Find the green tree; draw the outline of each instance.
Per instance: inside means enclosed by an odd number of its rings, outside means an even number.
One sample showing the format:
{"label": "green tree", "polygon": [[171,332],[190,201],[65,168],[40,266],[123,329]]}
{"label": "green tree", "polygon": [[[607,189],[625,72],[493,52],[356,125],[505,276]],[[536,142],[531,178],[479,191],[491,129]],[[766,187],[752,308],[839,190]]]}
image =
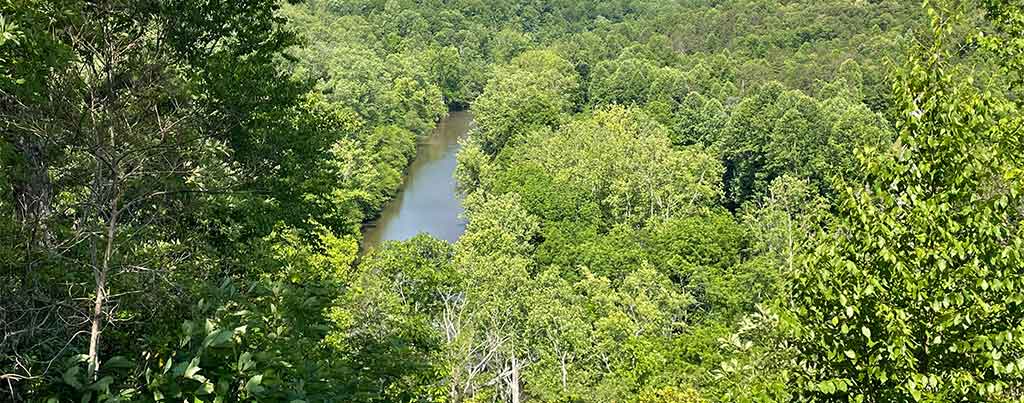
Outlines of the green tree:
{"label": "green tree", "polygon": [[558,127],[575,107],[579,85],[575,70],[570,64],[553,52],[547,51],[531,51],[516,57],[511,64],[498,69],[493,79],[489,81],[482,94],[472,106],[479,129],[473,136],[486,154],[494,156],[510,142],[538,127]]}
{"label": "green tree", "polygon": [[616,104],[627,105],[644,105],[650,97],[651,84],[654,80],[656,68],[653,63],[643,59],[632,58],[604,62],[598,65],[592,74],[592,79],[589,94],[591,101],[598,105]]}
{"label": "green tree", "polygon": [[808,181],[783,175],[772,182],[765,198],[759,202],[745,205],[740,218],[749,238],[748,252],[751,258],[743,263],[748,279],[739,282],[741,288],[750,290],[755,294],[747,296],[746,300],[752,303],[768,303],[780,297],[789,288],[786,283],[798,270],[800,257],[812,251],[827,224],[829,206]]}
{"label": "green tree", "polygon": [[563,278],[559,267],[550,267],[537,275],[532,281],[535,285],[534,293],[530,297],[530,309],[527,318],[527,325],[533,338],[531,350],[536,354],[535,361],[524,372],[524,377],[529,381],[529,393],[547,401],[555,401],[578,397],[586,393],[587,368],[582,365],[589,356],[589,338],[591,326],[583,306],[584,301],[574,289],[573,284]]}
{"label": "green tree", "polygon": [[[48,315],[19,315],[9,324],[33,331],[6,333],[1,364],[31,379],[10,392],[16,397],[39,398],[61,381],[53,373],[62,357],[85,351],[84,386],[81,397],[111,385],[100,374],[105,359],[116,354],[139,356],[153,351],[205,290],[207,280],[227,274],[255,274],[259,269],[236,263],[258,261],[273,253],[259,244],[290,224],[311,243],[345,254],[339,245],[325,245],[338,237],[320,236],[324,227],[337,230],[338,222],[327,217],[335,206],[318,205],[308,199],[335,190],[324,178],[330,175],[330,149],[344,133],[344,120],[303,96],[309,87],[286,76],[278,66],[285,49],[298,42],[277,14],[279,3],[269,0],[244,4],[183,1],[161,4],[111,0],[94,2],[0,2],[0,13],[15,16],[22,32],[15,47],[3,46],[3,58],[16,67],[13,87],[5,79],[0,90],[5,173],[16,173],[4,193],[16,208],[12,217],[19,222],[17,242],[30,247],[16,267],[5,261],[1,277],[4,284],[15,284],[0,302],[3,312],[52,312]],[[130,385],[135,379],[116,380]]]}
{"label": "green tree", "polygon": [[1024,345],[1020,342],[1021,300],[1019,283],[1024,265],[1024,229],[1021,225],[1023,184],[1017,128],[1022,122],[1015,106],[998,93],[977,89],[944,47],[952,25],[960,21],[958,10],[929,9],[936,38],[932,46],[916,50],[908,63],[899,72],[894,88],[900,109],[899,138],[890,153],[862,159],[864,182],[846,187],[841,198],[834,234],[810,256],[796,281],[795,312],[802,325],[799,352],[807,360],[803,396],[814,401],[1013,401],[1022,387],[1020,376],[1024,359]]}
{"label": "green tree", "polygon": [[725,184],[730,206],[736,208],[764,196],[772,180],[784,174],[810,179],[820,190],[827,191],[832,177],[851,174],[854,170],[853,150],[859,147],[870,146],[877,147],[888,143],[889,132],[884,129],[884,121],[858,102],[842,98],[819,101],[799,91],[787,90],[779,83],[770,83],[763,86],[753,95],[740,102],[731,112],[729,122],[719,143],[726,167]]}
{"label": "green tree", "polygon": [[513,153],[510,173],[519,165],[535,166],[537,175],[548,175],[552,181],[547,192],[571,195],[564,201],[577,204],[568,208],[580,210],[580,203],[595,203],[602,215],[602,221],[608,225],[621,224],[640,226],[648,219],[665,218],[678,214],[696,213],[716,203],[720,196],[721,165],[698,145],[677,150],[672,148],[667,131],[659,124],[638,109],[617,106],[599,110],[591,117],[583,118],[566,125],[552,136],[531,136],[527,145]]}
{"label": "green tree", "polygon": [[466,280],[465,322],[459,336],[464,347],[456,357],[452,381],[463,386],[459,398],[490,392],[510,402],[517,403],[523,399],[523,370],[528,362],[532,339],[527,321],[532,291],[535,287],[530,275],[535,269],[531,256],[534,238],[538,230],[538,219],[523,209],[516,193],[493,197],[482,193],[474,193],[466,202],[468,222],[466,232],[457,244],[456,264]]}
{"label": "green tree", "polygon": [[709,147],[715,146],[728,121],[728,116],[722,104],[714,98],[710,99],[696,92],[689,92],[683,99],[678,106],[669,123],[672,130],[673,143],[679,145],[702,144]]}
{"label": "green tree", "polygon": [[447,373],[446,352],[458,334],[464,289],[462,276],[454,270],[452,244],[421,235],[407,241],[388,243],[367,255],[359,267],[343,296],[330,310],[329,316],[334,327],[325,340],[343,364],[344,399],[352,401],[431,401],[445,395],[441,375]]}

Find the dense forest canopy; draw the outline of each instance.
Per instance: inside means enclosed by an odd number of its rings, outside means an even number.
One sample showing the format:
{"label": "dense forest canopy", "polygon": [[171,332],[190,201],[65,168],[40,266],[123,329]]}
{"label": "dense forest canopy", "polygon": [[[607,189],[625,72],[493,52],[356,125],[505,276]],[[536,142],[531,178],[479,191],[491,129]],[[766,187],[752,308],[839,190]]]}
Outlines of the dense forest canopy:
{"label": "dense forest canopy", "polygon": [[[1018,0],[707,0],[521,1],[439,0],[0,0],[0,401],[395,402],[1015,402],[1024,399],[1024,118],[1024,3]],[[394,197],[421,141],[448,111],[469,109],[477,122],[460,148],[455,176],[465,209],[466,231],[455,244],[422,235],[363,251],[361,230]]]}

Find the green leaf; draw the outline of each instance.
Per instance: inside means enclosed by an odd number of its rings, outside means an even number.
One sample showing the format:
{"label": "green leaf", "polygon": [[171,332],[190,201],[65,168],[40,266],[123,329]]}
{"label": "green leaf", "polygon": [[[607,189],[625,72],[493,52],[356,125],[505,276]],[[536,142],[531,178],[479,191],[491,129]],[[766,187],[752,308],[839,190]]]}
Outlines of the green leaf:
{"label": "green leaf", "polygon": [[89,361],[89,355],[85,354],[78,354],[69,358],[68,362],[71,363],[78,363],[85,362]]}
{"label": "green leaf", "polygon": [[214,385],[208,381],[204,381],[196,390],[196,394],[202,395],[206,395],[214,393]]}
{"label": "green leaf", "polygon": [[190,361],[183,374],[183,377],[191,379],[202,369],[199,367],[200,361],[200,357],[197,356]]}
{"label": "green leaf", "polygon": [[909,391],[916,402],[917,401],[921,401],[921,394],[919,390],[914,387],[911,387]]}
{"label": "green leaf", "polygon": [[62,378],[65,383],[71,386],[76,389],[80,389],[83,387],[82,383],[78,380],[78,375],[81,370],[78,365],[67,368],[62,375]]}
{"label": "green leaf", "polygon": [[834,383],[836,384],[837,391],[842,392],[846,392],[848,389],[848,382],[845,380],[838,380]]}
{"label": "green leaf", "polygon": [[109,389],[110,385],[114,382],[114,378],[111,376],[104,376],[89,386],[89,389],[99,392],[109,393]]}
{"label": "green leaf", "polygon": [[263,376],[261,373],[250,378],[246,383],[243,389],[251,394],[256,394],[261,393],[264,389],[261,385],[262,380]]}
{"label": "green leaf", "polygon": [[253,367],[255,363],[252,359],[252,354],[248,351],[242,353],[239,358],[238,363],[238,367],[240,371],[245,371]]}
{"label": "green leaf", "polygon": [[167,359],[162,369],[163,374],[165,374],[169,373],[172,369],[173,364],[173,360],[169,359]]}
{"label": "green leaf", "polygon": [[221,329],[207,335],[203,343],[203,347],[217,347],[222,345],[231,339],[234,333],[228,330]]}
{"label": "green leaf", "polygon": [[132,368],[135,366],[130,360],[123,356],[115,356],[112,357],[102,364],[102,368],[108,369],[109,368]]}

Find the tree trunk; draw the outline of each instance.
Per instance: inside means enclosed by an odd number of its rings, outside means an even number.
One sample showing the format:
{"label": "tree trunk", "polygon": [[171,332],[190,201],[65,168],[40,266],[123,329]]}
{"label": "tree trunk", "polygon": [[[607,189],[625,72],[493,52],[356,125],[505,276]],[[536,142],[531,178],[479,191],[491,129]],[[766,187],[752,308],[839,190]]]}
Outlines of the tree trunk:
{"label": "tree trunk", "polygon": [[511,370],[509,387],[512,403],[520,403],[521,399],[520,392],[520,364],[516,356],[513,353],[511,360]]}
{"label": "tree trunk", "polygon": [[567,390],[567,376],[566,359],[566,355],[567,354],[563,353],[559,355],[560,361],[561,383],[563,393]]}
{"label": "tree trunk", "polygon": [[92,314],[90,319],[91,325],[88,361],[88,375],[91,380],[96,381],[100,362],[99,357],[99,341],[107,293],[107,281],[116,233],[118,214],[118,198],[117,193],[111,201],[110,206],[110,215],[106,232],[106,242],[102,264],[99,268],[94,268],[96,287],[96,294]]}
{"label": "tree trunk", "polygon": [[90,339],[88,357],[88,377],[92,380],[96,380],[99,367],[99,356],[98,351],[102,317],[105,301],[106,271],[95,270],[96,292],[92,314],[90,320],[91,324]]}
{"label": "tree trunk", "polygon": [[[446,345],[449,349],[457,339],[460,331],[459,310],[461,310],[460,297],[455,293],[442,293],[441,298],[444,302],[445,307],[442,316],[442,324],[444,328],[446,339]],[[452,403],[460,403],[463,399],[463,394],[459,391],[462,384],[461,377],[462,368],[456,364],[449,375],[449,398]]]}

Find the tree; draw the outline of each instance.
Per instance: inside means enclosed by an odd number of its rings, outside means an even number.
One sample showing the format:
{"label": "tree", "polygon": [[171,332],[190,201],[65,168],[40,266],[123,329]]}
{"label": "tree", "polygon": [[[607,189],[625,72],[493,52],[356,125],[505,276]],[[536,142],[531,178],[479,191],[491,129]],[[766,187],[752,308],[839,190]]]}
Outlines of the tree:
{"label": "tree", "polygon": [[654,79],[656,68],[651,62],[643,59],[622,59],[624,60],[607,61],[600,64],[594,70],[589,93],[591,100],[598,105],[618,104],[623,105],[641,105],[647,102],[651,88],[651,84]]}
{"label": "tree", "polygon": [[900,108],[899,137],[892,150],[879,156],[861,156],[864,182],[844,188],[833,235],[808,258],[795,283],[794,310],[802,326],[799,351],[806,360],[803,397],[816,401],[1012,401],[1020,391],[1024,346],[1021,341],[1020,279],[1024,269],[1024,228],[1021,224],[1024,186],[1018,138],[1021,119],[1015,106],[1001,93],[981,90],[972,85],[945,46],[962,10],[931,10],[935,43],[915,51],[907,64],[899,71],[894,89]]}
{"label": "tree", "polygon": [[1010,83],[1012,93],[1019,96],[1019,91],[1024,82],[1024,55],[1021,51],[1024,46],[1017,39],[1024,36],[1024,6],[1014,1],[996,0],[980,0],[988,19],[993,24],[978,31],[972,41],[978,44],[986,51],[994,55],[1001,71]]}
{"label": "tree", "polygon": [[726,167],[725,186],[731,209],[763,197],[771,181],[784,174],[809,179],[826,194],[832,177],[853,173],[854,160],[851,152],[858,147],[870,146],[877,147],[887,143],[889,134],[884,128],[884,121],[857,101],[837,97],[823,102],[810,97],[799,91],[789,90],[777,83],[770,83],[763,86],[753,95],[743,100],[732,110],[728,125],[720,139],[721,149]]}
{"label": "tree", "polygon": [[782,296],[789,287],[786,283],[798,270],[800,257],[812,251],[818,238],[824,230],[828,219],[828,204],[807,180],[801,180],[784,174],[771,183],[767,195],[762,201],[746,205],[742,212],[741,221],[749,237],[749,249],[750,259],[743,264],[749,280],[740,282],[740,287],[757,293],[746,298],[750,303],[768,303]]}
{"label": "tree", "polygon": [[521,32],[506,28],[506,29],[497,32],[493,37],[491,49],[493,59],[499,63],[508,63],[515,57],[527,50],[530,46],[532,40],[530,36]]}
{"label": "tree", "polygon": [[585,394],[586,388],[587,368],[581,365],[590,353],[588,336],[591,330],[589,319],[585,312],[584,301],[569,282],[562,278],[561,270],[557,267],[550,267],[533,278],[535,287],[529,301],[530,308],[527,318],[527,325],[534,340],[531,344],[537,361],[526,369],[524,376],[529,382],[531,395],[535,395],[544,400],[554,400],[570,398]]}
{"label": "tree", "polygon": [[[526,145],[513,154],[509,172],[514,173],[520,166],[536,166],[535,173],[549,177],[552,182],[547,191],[558,189],[552,197],[560,197],[563,212],[565,207],[582,212],[580,204],[593,203],[598,206],[604,225],[624,224],[639,227],[649,219],[666,218],[674,215],[696,213],[714,204],[720,196],[719,182],[721,166],[699,146],[673,150],[666,130],[638,109],[616,106],[597,111],[593,116],[581,119],[566,125],[553,135],[531,137]],[[565,206],[565,202],[576,203],[576,206]],[[528,201],[535,195],[526,195]]]}
{"label": "tree", "polygon": [[557,127],[575,107],[579,83],[575,71],[570,64],[551,51],[531,51],[516,57],[510,65],[500,68],[486,86],[483,94],[474,102],[473,110],[479,129],[474,135],[482,150],[493,157],[510,142],[538,127]]}
{"label": "tree", "polygon": [[453,267],[454,250],[451,244],[422,234],[407,241],[387,243],[369,254],[358,268],[347,290],[330,311],[333,329],[326,339],[334,354],[340,358],[349,369],[344,382],[346,399],[357,401],[378,401],[385,399],[406,401],[444,395],[443,374],[449,373],[447,357],[462,329],[462,307],[466,299],[462,276]]}
{"label": "tree", "polygon": [[709,99],[696,92],[689,92],[680,103],[670,122],[672,131],[673,144],[684,145],[700,144],[710,147],[715,146],[728,121],[728,117],[724,108],[720,102],[715,99]]}
{"label": "tree", "polygon": [[[466,202],[467,229],[457,246],[456,265],[466,280],[465,326],[460,336],[464,347],[455,360],[457,366],[452,375],[452,381],[464,386],[459,398],[476,394],[482,389],[493,386],[493,391],[507,401],[517,403],[523,400],[523,368],[528,364],[531,338],[527,320],[533,286],[530,273],[536,268],[530,256],[538,227],[537,219],[523,209],[516,193],[494,197],[475,192]],[[490,379],[479,379],[480,374],[486,374]]]}
{"label": "tree", "polygon": [[[323,172],[322,158],[292,159],[291,155],[326,150],[337,133],[319,129],[310,131],[290,130],[289,124],[306,118],[285,119],[298,110],[306,85],[283,77],[275,59],[296,40],[276,14],[277,2],[271,0],[242,4],[215,4],[186,1],[158,4],[111,0],[94,2],[1,2],[5,16],[10,9],[28,33],[2,55],[16,67],[13,87],[5,79],[0,90],[4,144],[11,144],[14,158],[4,158],[21,172],[11,182],[11,197],[21,209],[22,240],[32,239],[20,273],[4,268],[4,279],[16,279],[20,297],[3,299],[3,309],[19,312],[48,311],[54,315],[21,315],[19,325],[34,331],[14,338],[15,352],[28,342],[34,356],[18,368],[35,378],[45,375],[51,361],[80,347],[79,335],[87,335],[87,381],[96,383],[104,354],[120,344],[130,345],[140,339],[132,330],[167,326],[165,321],[144,319],[153,317],[174,318],[178,300],[168,296],[194,289],[190,278],[202,279],[219,267],[204,262],[233,230],[258,238],[268,234],[274,226],[211,213],[221,206],[276,199],[284,209],[302,197],[280,191],[284,182],[308,184],[310,177]],[[135,318],[124,326],[110,326],[123,318]],[[33,337],[35,330],[45,330],[46,338]],[[175,286],[141,289],[165,282]],[[260,223],[275,221],[270,213]],[[229,220],[233,225],[208,225]],[[88,310],[78,306],[88,298]]]}

